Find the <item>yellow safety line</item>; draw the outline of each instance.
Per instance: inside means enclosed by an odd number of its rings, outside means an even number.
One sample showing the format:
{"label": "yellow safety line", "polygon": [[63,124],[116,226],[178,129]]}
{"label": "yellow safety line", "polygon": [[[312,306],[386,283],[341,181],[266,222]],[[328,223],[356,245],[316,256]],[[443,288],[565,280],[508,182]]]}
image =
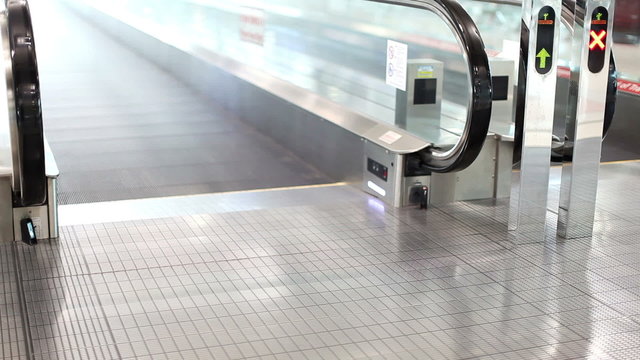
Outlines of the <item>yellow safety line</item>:
{"label": "yellow safety line", "polygon": [[618,161],[602,162],[602,165],[622,164],[629,163],[635,163],[640,162],[640,159],[635,159],[637,160],[624,160]]}
{"label": "yellow safety line", "polygon": [[[615,161],[605,162],[601,162],[601,165],[608,165],[621,164],[632,163],[636,163],[640,162],[640,159],[635,159],[637,160],[627,160]],[[559,168],[563,167],[563,165],[553,165],[552,168]]]}
{"label": "yellow safety line", "polygon": [[251,193],[268,192],[277,191],[296,190],[305,189],[322,188],[344,186],[349,184],[346,182],[336,182],[338,183],[333,183],[310,185],[295,186],[285,187],[280,187],[261,189],[245,190],[225,192],[205,194],[201,194],[203,195],[228,194],[247,193]]}
{"label": "yellow safety line", "polygon": [[[280,187],[261,189],[244,190],[223,192],[206,193],[196,194],[176,195],[164,196],[153,198],[132,199],[118,200],[116,201],[133,201],[138,200],[159,199],[174,198],[197,197],[203,196],[222,195],[234,194],[251,193],[271,192],[278,191],[297,190],[317,188],[323,188],[345,186],[350,184],[346,182],[337,182],[333,183],[310,185],[295,186],[285,187]],[[71,205],[77,205],[76,203]]]}
{"label": "yellow safety line", "polygon": [[245,190],[224,192],[195,194],[175,195],[164,196],[148,198],[131,199],[111,200],[92,203],[68,204],[58,206],[61,208],[67,208],[82,206],[90,206],[99,204],[131,202],[139,202],[159,200],[164,199],[187,198],[233,194],[252,193],[271,192],[278,191],[297,190],[317,188],[324,188],[345,186],[350,184],[346,182],[335,182],[337,183],[332,183],[313,185],[309,185],[285,187],[281,187],[262,189]]}

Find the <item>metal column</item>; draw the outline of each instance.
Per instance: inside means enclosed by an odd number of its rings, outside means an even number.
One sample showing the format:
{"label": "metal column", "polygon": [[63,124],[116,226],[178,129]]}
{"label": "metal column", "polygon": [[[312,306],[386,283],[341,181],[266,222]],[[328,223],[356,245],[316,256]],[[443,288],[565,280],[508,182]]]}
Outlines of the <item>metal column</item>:
{"label": "metal column", "polygon": [[514,173],[509,220],[510,235],[519,243],[545,241],[550,169],[551,144],[553,125],[555,96],[557,79],[557,63],[559,28],[561,13],[561,0],[530,0],[525,3],[523,9],[523,24],[529,24],[530,31],[527,64],[527,87],[520,171]]}
{"label": "metal column", "polygon": [[558,222],[558,234],[562,237],[570,239],[591,236],[593,231],[604,120],[607,87],[612,39],[611,35],[614,15],[615,0],[588,0],[575,2],[575,17],[573,47],[569,107],[576,110],[568,114],[567,129],[568,143],[573,142],[573,163],[565,163],[563,167]]}
{"label": "metal column", "polygon": [[13,241],[13,217],[11,183],[11,169],[0,167],[0,243]]}

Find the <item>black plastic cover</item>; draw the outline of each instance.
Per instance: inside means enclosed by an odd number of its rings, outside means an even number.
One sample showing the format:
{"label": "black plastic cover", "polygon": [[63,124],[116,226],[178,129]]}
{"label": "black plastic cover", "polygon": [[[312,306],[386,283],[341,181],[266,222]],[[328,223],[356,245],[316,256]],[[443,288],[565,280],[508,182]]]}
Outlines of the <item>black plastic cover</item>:
{"label": "black plastic cover", "polygon": [[21,170],[20,179],[20,189],[15,189],[14,200],[14,206],[36,206],[46,203],[47,197],[47,185],[45,169],[45,154],[39,78],[33,31],[29,7],[26,0],[6,0],[9,39],[11,54],[14,93],[18,135],[17,139]]}
{"label": "black plastic cover", "polygon": [[22,239],[23,242],[29,245],[37,245],[37,237],[34,223],[31,218],[21,219],[20,224]]}
{"label": "black plastic cover", "polygon": [[368,157],[367,166],[368,171],[382,180],[386,182],[387,182],[388,178],[388,168],[382,164]]}
{"label": "black plastic cover", "polygon": [[495,101],[501,101],[508,100],[509,88],[509,76],[493,76],[492,79],[493,90],[492,99]]}
{"label": "black plastic cover", "polygon": [[437,78],[429,78],[427,79],[415,79],[414,84],[414,96],[413,105],[419,105],[436,104],[437,100],[436,98],[437,86]]}
{"label": "black plastic cover", "polygon": [[404,172],[404,177],[428,176],[432,174],[432,173],[424,162],[420,154],[415,153],[411,154],[407,154],[405,157]]}
{"label": "black plastic cover", "polygon": [[618,90],[618,84],[617,80],[618,76],[615,58],[611,52],[609,68],[608,81],[606,99],[605,113],[603,135],[603,139],[607,135],[612,124],[615,113],[617,100]]}

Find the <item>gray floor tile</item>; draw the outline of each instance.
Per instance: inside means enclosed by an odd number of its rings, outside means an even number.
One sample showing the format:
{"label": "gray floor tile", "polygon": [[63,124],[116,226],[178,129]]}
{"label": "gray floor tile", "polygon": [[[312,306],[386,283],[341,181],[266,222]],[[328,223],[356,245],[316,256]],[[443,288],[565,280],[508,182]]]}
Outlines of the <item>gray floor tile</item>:
{"label": "gray floor tile", "polygon": [[[476,227],[496,220],[475,211],[486,212],[486,206],[471,202],[450,205],[425,212],[414,209],[373,209],[369,197],[346,185],[304,190],[309,196],[303,201],[298,189],[270,193],[268,198],[253,194],[261,206],[253,208],[247,194],[237,194],[240,209],[210,206],[206,212],[116,222],[92,223],[64,226],[61,238],[31,247],[20,244],[3,246],[0,261],[2,281],[2,349],[4,358],[23,358],[30,350],[36,359],[96,358],[103,359],[173,359],[177,358],[256,359],[466,359],[471,358],[494,359],[636,359],[640,345],[640,285],[636,260],[640,247],[624,238],[622,243],[606,232],[587,239],[520,245],[492,240],[491,233],[474,232]],[[494,203],[492,214],[503,214],[506,203]],[[193,203],[203,207],[204,198],[200,197]],[[29,317],[22,318],[22,301]],[[633,225],[617,222],[616,227]]]}

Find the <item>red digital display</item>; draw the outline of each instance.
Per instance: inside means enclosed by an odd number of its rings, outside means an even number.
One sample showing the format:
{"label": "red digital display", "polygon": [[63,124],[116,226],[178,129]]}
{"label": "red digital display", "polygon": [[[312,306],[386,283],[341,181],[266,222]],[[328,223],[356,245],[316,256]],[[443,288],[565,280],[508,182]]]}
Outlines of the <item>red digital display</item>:
{"label": "red digital display", "polygon": [[606,40],[607,31],[606,30],[602,30],[598,33],[592,30],[590,33],[591,35],[591,41],[588,47],[592,50],[598,49],[601,50],[605,50],[606,46],[605,44]]}

